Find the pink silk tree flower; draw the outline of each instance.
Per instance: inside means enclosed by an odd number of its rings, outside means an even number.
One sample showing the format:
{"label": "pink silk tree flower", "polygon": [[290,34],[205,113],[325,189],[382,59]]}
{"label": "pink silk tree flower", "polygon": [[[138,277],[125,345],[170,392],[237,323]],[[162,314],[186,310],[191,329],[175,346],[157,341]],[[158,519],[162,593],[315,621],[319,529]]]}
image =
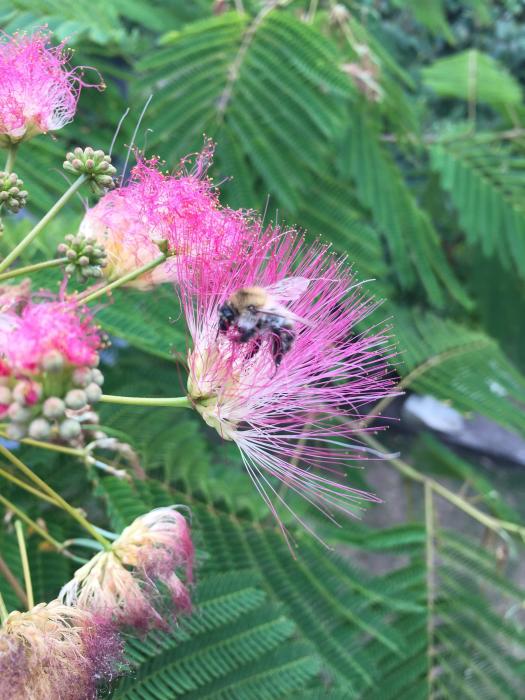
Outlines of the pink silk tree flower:
{"label": "pink silk tree flower", "polygon": [[[39,134],[56,131],[72,121],[76,110],[81,88],[90,86],[82,79],[82,69],[68,67],[70,53],[61,42],[57,47],[51,44],[49,31],[39,30],[31,34],[17,33],[10,35],[3,33],[0,37],[0,146],[5,147],[27,140]],[[100,83],[99,89],[105,87]]]}
{"label": "pink silk tree flower", "polygon": [[[242,233],[247,240],[253,235],[247,214],[222,207],[218,200],[218,195],[206,174],[212,157],[213,147],[209,140],[201,153],[197,155],[193,168],[187,168],[188,158],[184,159],[174,174],[162,173],[157,159],[145,160],[139,159],[127,184],[106,194],[95,206],[87,211],[79,230],[80,234],[94,238],[105,248],[108,258],[103,274],[110,279],[118,278],[152,261],[160,255],[159,244],[165,245],[170,256],[164,263],[127,284],[143,291],[161,283],[177,281],[177,275],[189,275],[203,261],[196,254],[203,249],[201,241],[205,238],[208,257],[213,256],[214,265],[229,264],[231,257],[239,254],[238,246]],[[184,265],[178,264],[182,258]]]}
{"label": "pink silk tree flower", "polygon": [[97,364],[99,350],[102,344],[100,333],[87,309],[81,309],[72,301],[48,301],[36,302],[26,303],[19,315],[5,313],[0,316],[0,328],[4,327],[8,329],[0,338],[0,357],[15,372],[37,372],[48,358],[57,358],[71,366],[87,366]]}
{"label": "pink silk tree flower", "polygon": [[222,438],[237,443],[248,475],[287,535],[278,515],[275,502],[292,512],[278,487],[279,480],[291,491],[299,493],[331,518],[333,508],[352,515],[367,501],[380,501],[377,497],[344,484],[347,468],[370,452],[356,440],[363,408],[393,393],[393,380],[388,376],[387,361],[393,352],[386,328],[376,327],[368,332],[362,330],[362,322],[377,305],[365,297],[344,262],[319,243],[308,247],[295,231],[266,230],[253,241],[251,253],[229,270],[207,273],[191,287],[182,284],[180,293],[192,341],[188,356],[188,397],[207,424],[216,429]]}
{"label": "pink silk tree flower", "polygon": [[98,553],[86,564],[75,572],[73,579],[63,587],[59,597],[65,603],[95,613],[121,626],[145,632],[155,628],[166,629],[173,617],[192,608],[188,586],[192,582],[194,554],[190,528],[185,518],[173,507],[158,508],[136,519],[114,542],[111,550]]}
{"label": "pink silk tree flower", "polygon": [[123,666],[123,644],[113,626],[85,611],[70,607],[55,600],[45,604],[39,604],[27,612],[11,612],[0,629],[0,697],[11,700],[48,700],[55,698],[62,700],[94,700],[97,696],[97,685],[108,682],[121,673]]}

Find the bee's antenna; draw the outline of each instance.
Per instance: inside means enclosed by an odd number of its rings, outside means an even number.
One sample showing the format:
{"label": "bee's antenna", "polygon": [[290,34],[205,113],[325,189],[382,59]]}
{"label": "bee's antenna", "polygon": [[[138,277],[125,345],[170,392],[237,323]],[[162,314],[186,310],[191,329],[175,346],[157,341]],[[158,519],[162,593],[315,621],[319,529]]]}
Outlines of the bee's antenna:
{"label": "bee's antenna", "polygon": [[128,151],[122,174],[122,181],[124,181],[131,152],[133,148],[138,131],[142,122],[144,116],[150,103],[153,98],[153,94],[151,94],[146,101],[138,120],[132,136],[130,145],[128,147]]}
{"label": "bee's antenna", "polygon": [[149,133],[153,133],[153,129],[149,128],[148,127],[145,131],[144,142],[142,149],[143,152],[146,152],[147,146],[148,135]]}
{"label": "bee's antenna", "polygon": [[114,146],[122,125],[125,119],[129,113],[130,112],[130,108],[128,107],[120,119],[115,130],[112,140],[110,145],[109,154],[111,157],[113,150]]}

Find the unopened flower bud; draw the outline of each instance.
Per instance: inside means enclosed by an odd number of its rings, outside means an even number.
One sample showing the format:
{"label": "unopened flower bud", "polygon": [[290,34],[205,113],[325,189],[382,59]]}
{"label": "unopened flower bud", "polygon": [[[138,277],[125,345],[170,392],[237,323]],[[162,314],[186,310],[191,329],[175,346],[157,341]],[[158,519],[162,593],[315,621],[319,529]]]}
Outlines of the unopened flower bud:
{"label": "unopened flower bud", "polygon": [[83,388],[88,385],[91,381],[95,381],[93,375],[93,371],[86,367],[79,367],[74,370],[72,377],[72,381],[75,385]]}
{"label": "unopened flower bud", "polygon": [[27,408],[20,404],[15,402],[10,405],[8,410],[8,414],[9,418],[15,422],[20,423],[24,423],[28,421],[31,417],[31,411]]}
{"label": "unopened flower bud", "polygon": [[7,174],[3,171],[0,171],[0,202],[3,202],[7,209],[15,213],[25,206],[28,194],[27,191],[21,189],[23,186],[23,181],[14,173]]}
{"label": "unopened flower bud", "polygon": [[57,372],[63,369],[64,363],[64,359],[61,353],[56,350],[51,350],[42,360],[42,367],[44,371],[51,372]]}
{"label": "unopened flower bud", "polygon": [[44,440],[48,439],[51,433],[51,427],[48,421],[43,418],[38,418],[29,423],[29,436],[36,440]]}
{"label": "unopened flower bud", "polygon": [[7,426],[6,431],[7,437],[12,440],[16,440],[17,441],[23,439],[27,434],[27,429],[26,425],[19,423],[11,423]]}
{"label": "unopened flower bud", "polygon": [[65,404],[63,400],[57,397],[50,397],[44,402],[43,407],[43,415],[47,418],[51,419],[55,419],[59,418],[63,416],[65,411]]}
{"label": "unopened flower bud", "polygon": [[102,386],[104,382],[104,377],[101,371],[100,370],[95,368],[95,369],[91,370],[91,375],[92,381],[99,385],[100,386]]}
{"label": "unopened flower bud", "polygon": [[75,410],[79,410],[85,407],[88,402],[86,392],[81,389],[73,389],[68,392],[65,397],[65,402],[67,407]]}
{"label": "unopened flower bud", "polygon": [[0,386],[0,404],[5,405],[11,404],[11,400],[12,396],[11,391],[8,387]]}
{"label": "unopened flower bud", "polygon": [[84,149],[79,148],[75,148],[73,153],[67,153],[63,166],[69,172],[79,175],[83,174],[89,176],[92,188],[97,194],[103,194],[104,189],[112,189],[115,185],[113,176],[116,174],[116,169],[111,163],[111,157],[105,155],[103,151],[99,150],[95,151],[89,146]]}
{"label": "unopened flower bud", "polygon": [[90,404],[97,403],[100,399],[102,395],[102,391],[99,385],[95,383],[91,383],[86,387],[85,392],[87,399]]}
{"label": "unopened flower bud", "polygon": [[65,419],[61,424],[59,430],[60,435],[64,440],[68,441],[73,439],[79,436],[81,432],[81,427],[79,422],[73,419]]}
{"label": "unopened flower bud", "polygon": [[42,394],[42,389],[41,385],[33,381],[26,381],[22,380],[14,388],[12,394],[15,401],[22,405],[33,405],[38,402]]}

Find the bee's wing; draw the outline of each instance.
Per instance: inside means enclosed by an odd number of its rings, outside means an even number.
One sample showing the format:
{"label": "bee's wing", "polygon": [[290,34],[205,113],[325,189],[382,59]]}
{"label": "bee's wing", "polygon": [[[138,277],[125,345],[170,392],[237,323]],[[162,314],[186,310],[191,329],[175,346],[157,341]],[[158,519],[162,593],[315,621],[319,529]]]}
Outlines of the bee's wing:
{"label": "bee's wing", "polygon": [[265,288],[268,294],[278,302],[295,301],[306,291],[310,282],[307,278],[301,277],[288,277],[276,283]]}

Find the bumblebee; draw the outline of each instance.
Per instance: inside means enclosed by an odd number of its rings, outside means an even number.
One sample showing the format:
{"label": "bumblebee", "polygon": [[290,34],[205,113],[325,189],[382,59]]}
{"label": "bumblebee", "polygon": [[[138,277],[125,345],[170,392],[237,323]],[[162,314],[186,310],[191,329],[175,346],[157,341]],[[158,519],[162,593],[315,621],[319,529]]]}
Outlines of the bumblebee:
{"label": "bumblebee", "polygon": [[309,282],[306,278],[295,278],[287,278],[267,288],[255,286],[242,288],[236,291],[219,309],[219,333],[226,334],[233,328],[236,332],[232,337],[236,342],[245,343],[254,340],[253,345],[246,359],[253,357],[259,350],[263,340],[268,336],[270,350],[275,366],[278,368],[284,356],[292,347],[296,337],[295,323],[310,324],[289,310],[285,303],[298,299],[308,286]]}

